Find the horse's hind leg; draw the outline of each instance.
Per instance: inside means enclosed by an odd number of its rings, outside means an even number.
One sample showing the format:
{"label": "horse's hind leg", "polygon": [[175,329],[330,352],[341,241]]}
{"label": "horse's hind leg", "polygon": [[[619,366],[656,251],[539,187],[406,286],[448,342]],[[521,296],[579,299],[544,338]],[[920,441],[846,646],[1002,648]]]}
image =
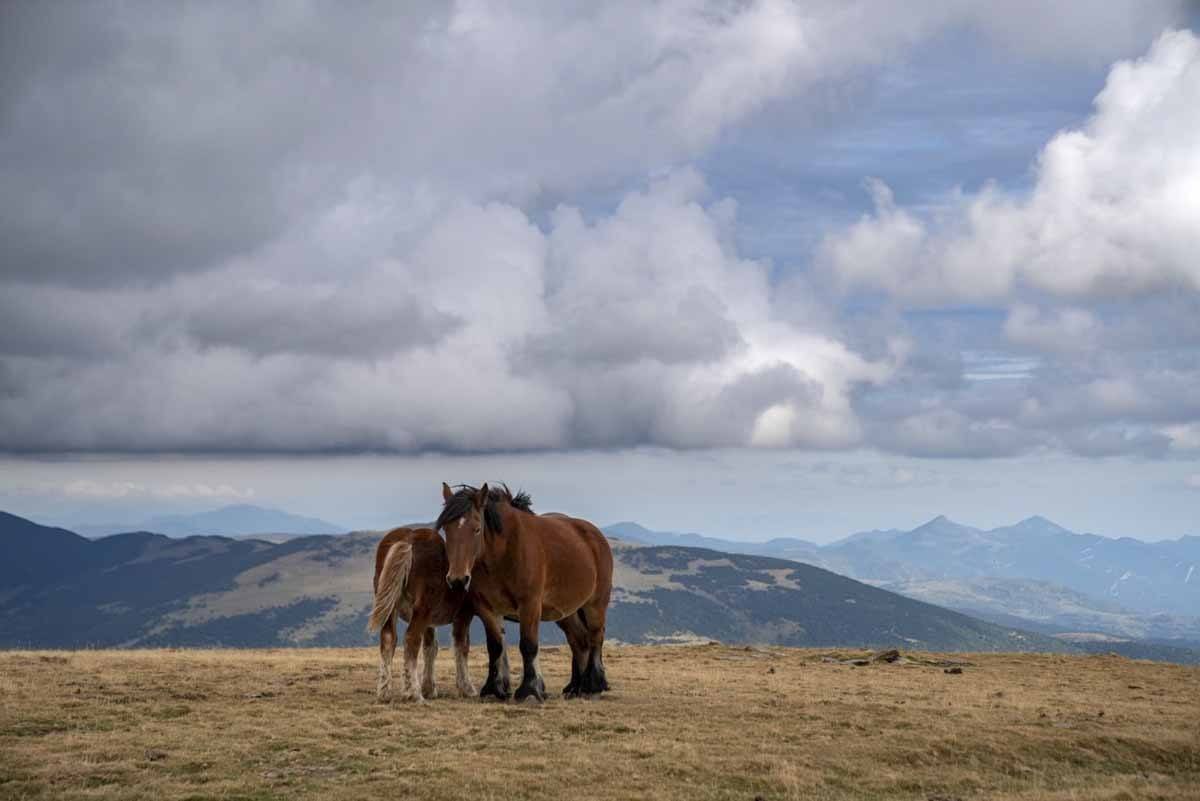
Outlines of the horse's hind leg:
{"label": "horse's hind leg", "polygon": [[473,697],[477,695],[476,689],[471,682],[468,667],[468,658],[470,646],[470,623],[473,615],[469,609],[464,613],[460,614],[454,619],[452,629],[454,644],[456,685],[459,692],[463,697]]}
{"label": "horse's hind leg", "polygon": [[428,700],[436,697],[435,665],[439,646],[437,640],[435,628],[431,625],[425,632],[423,639],[423,649],[424,669],[422,685],[422,693]]}
{"label": "horse's hind leg", "polygon": [[571,614],[556,623],[564,633],[572,652],[572,671],[570,683],[563,688],[562,693],[565,698],[574,698],[584,694],[581,685],[585,671],[589,662],[590,648],[588,642],[588,632],[581,619],[577,614]]}
{"label": "horse's hind leg", "polygon": [[417,675],[417,663],[423,637],[428,625],[427,621],[419,620],[414,617],[408,625],[405,636],[404,663],[403,667],[404,687],[402,699],[408,701],[423,702],[423,698]]}
{"label": "horse's hind leg", "polygon": [[602,655],[606,621],[607,603],[594,605],[589,608],[579,610],[579,615],[587,630],[588,644],[590,648],[587,665],[582,683],[583,693],[600,693],[609,689],[604,667]]}
{"label": "horse's hind leg", "polygon": [[391,666],[396,646],[396,632],[395,617],[393,613],[382,627],[380,633],[380,663],[377,684],[377,698],[381,701],[387,701],[391,699],[392,681]]}

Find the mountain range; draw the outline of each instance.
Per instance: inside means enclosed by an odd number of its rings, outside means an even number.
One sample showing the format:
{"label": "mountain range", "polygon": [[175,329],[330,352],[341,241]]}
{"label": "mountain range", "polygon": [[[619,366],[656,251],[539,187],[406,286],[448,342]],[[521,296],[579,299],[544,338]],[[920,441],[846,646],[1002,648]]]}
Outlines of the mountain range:
{"label": "mountain range", "polygon": [[1131,538],[1111,539],[1092,534],[1077,534],[1041,517],[1031,517],[1012,525],[985,530],[959,524],[941,515],[916,528],[862,532],[823,546],[800,539],[779,539],[758,543],[718,539],[694,534],[654,531],[629,522],[607,526],[606,533],[644,544],[699,544],[725,551],[796,559],[896,592],[993,620],[1051,633],[1089,631],[1134,638],[1200,640],[1200,536],[1187,536],[1174,540],[1151,543]]}
{"label": "mountain range", "polygon": [[[0,512],[0,541],[9,557],[0,568],[0,645],[9,647],[365,645],[371,641],[364,631],[378,531],[303,537],[280,543],[215,536],[176,538],[145,532],[119,534],[93,540]],[[1042,635],[980,620],[849,579],[823,569],[776,558],[674,546],[639,546],[615,542],[614,595],[608,622],[608,636],[616,641],[667,643],[714,639],[726,642],[821,646],[892,646],[939,650],[1075,650],[1073,645]],[[548,642],[562,639],[554,626],[542,627]]]}
{"label": "mountain range", "polygon": [[[610,635],[631,642],[663,642],[713,638],[730,642],[826,645],[910,645],[942,649],[1112,649],[1140,655],[1191,660],[1200,641],[1200,618],[1159,608],[1186,609],[1200,577],[1192,578],[1193,537],[1156,544],[1075,534],[1039,517],[984,532],[940,517],[916,529],[863,532],[825,546],[793,538],[751,543],[648,529],[631,522],[606,527],[617,557]],[[377,533],[240,535],[167,537],[158,532],[130,532],[90,539],[0,512],[0,539],[8,556],[0,566],[0,645],[344,645],[364,641],[360,620],[369,600],[370,566]],[[228,520],[310,521],[279,512],[268,518],[237,506],[199,521],[202,530]]]}
{"label": "mountain range", "polygon": [[148,531],[175,537],[213,534],[234,537],[256,536],[273,540],[279,540],[299,535],[334,534],[345,533],[348,529],[320,519],[295,515],[280,510],[247,504],[237,504],[198,513],[154,516],[133,524],[110,523],[77,526],[77,533],[93,538],[132,531]]}

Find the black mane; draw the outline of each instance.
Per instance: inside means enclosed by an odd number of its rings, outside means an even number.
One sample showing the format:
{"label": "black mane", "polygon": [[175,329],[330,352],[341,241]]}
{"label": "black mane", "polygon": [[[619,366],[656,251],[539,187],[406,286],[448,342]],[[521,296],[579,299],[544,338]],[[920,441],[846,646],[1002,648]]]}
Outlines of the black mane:
{"label": "black mane", "polygon": [[521,511],[533,513],[531,496],[521,489],[514,495],[506,484],[502,483],[489,488],[489,501],[493,503],[502,501]]}
{"label": "black mane", "polygon": [[[514,508],[529,513],[533,513],[531,496],[523,491],[519,491],[514,495],[506,484],[490,486],[484,512],[484,518],[487,529],[494,533],[502,533],[502,522],[497,505],[502,502],[507,503]],[[434,525],[435,530],[442,530],[446,524],[467,514],[473,508],[480,489],[470,485],[457,485],[455,493],[445,503]]]}

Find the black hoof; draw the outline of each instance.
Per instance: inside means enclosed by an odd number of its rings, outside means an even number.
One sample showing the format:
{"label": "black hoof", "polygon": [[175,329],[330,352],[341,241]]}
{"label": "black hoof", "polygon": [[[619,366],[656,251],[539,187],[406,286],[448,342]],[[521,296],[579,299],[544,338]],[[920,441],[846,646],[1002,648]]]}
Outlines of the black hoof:
{"label": "black hoof", "polygon": [[481,700],[507,701],[511,697],[511,693],[504,687],[502,683],[493,681],[486,684],[480,689],[479,696]]}
{"label": "black hoof", "polygon": [[578,684],[577,692],[581,695],[595,695],[603,692],[609,689],[607,681],[603,673],[594,669],[589,669],[584,672]]}
{"label": "black hoof", "polygon": [[515,698],[516,702],[522,702],[531,697],[539,703],[546,701],[546,695],[543,682],[538,681],[536,682],[526,682],[516,691]]}

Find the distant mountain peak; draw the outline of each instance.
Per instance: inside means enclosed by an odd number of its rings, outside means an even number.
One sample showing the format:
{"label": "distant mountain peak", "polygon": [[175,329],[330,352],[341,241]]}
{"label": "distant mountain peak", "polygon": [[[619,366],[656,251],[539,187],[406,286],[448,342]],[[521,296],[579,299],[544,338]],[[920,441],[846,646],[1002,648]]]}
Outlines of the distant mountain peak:
{"label": "distant mountain peak", "polygon": [[330,534],[343,533],[346,529],[323,520],[295,515],[277,509],[248,504],[236,504],[197,514],[161,516],[147,521],[143,528],[175,536],[204,535],[216,534],[230,536],[241,536],[264,533]]}
{"label": "distant mountain peak", "polygon": [[913,529],[913,531],[934,530],[959,529],[968,529],[969,527],[955,521],[942,514],[940,514],[923,524]]}
{"label": "distant mountain peak", "polygon": [[1033,515],[1022,520],[1008,528],[1044,534],[1052,534],[1071,533],[1069,530],[1041,515]]}
{"label": "distant mountain peak", "polygon": [[634,521],[621,521],[602,527],[606,530],[611,529],[615,531],[620,530],[635,532],[650,532],[651,530],[644,526]]}

